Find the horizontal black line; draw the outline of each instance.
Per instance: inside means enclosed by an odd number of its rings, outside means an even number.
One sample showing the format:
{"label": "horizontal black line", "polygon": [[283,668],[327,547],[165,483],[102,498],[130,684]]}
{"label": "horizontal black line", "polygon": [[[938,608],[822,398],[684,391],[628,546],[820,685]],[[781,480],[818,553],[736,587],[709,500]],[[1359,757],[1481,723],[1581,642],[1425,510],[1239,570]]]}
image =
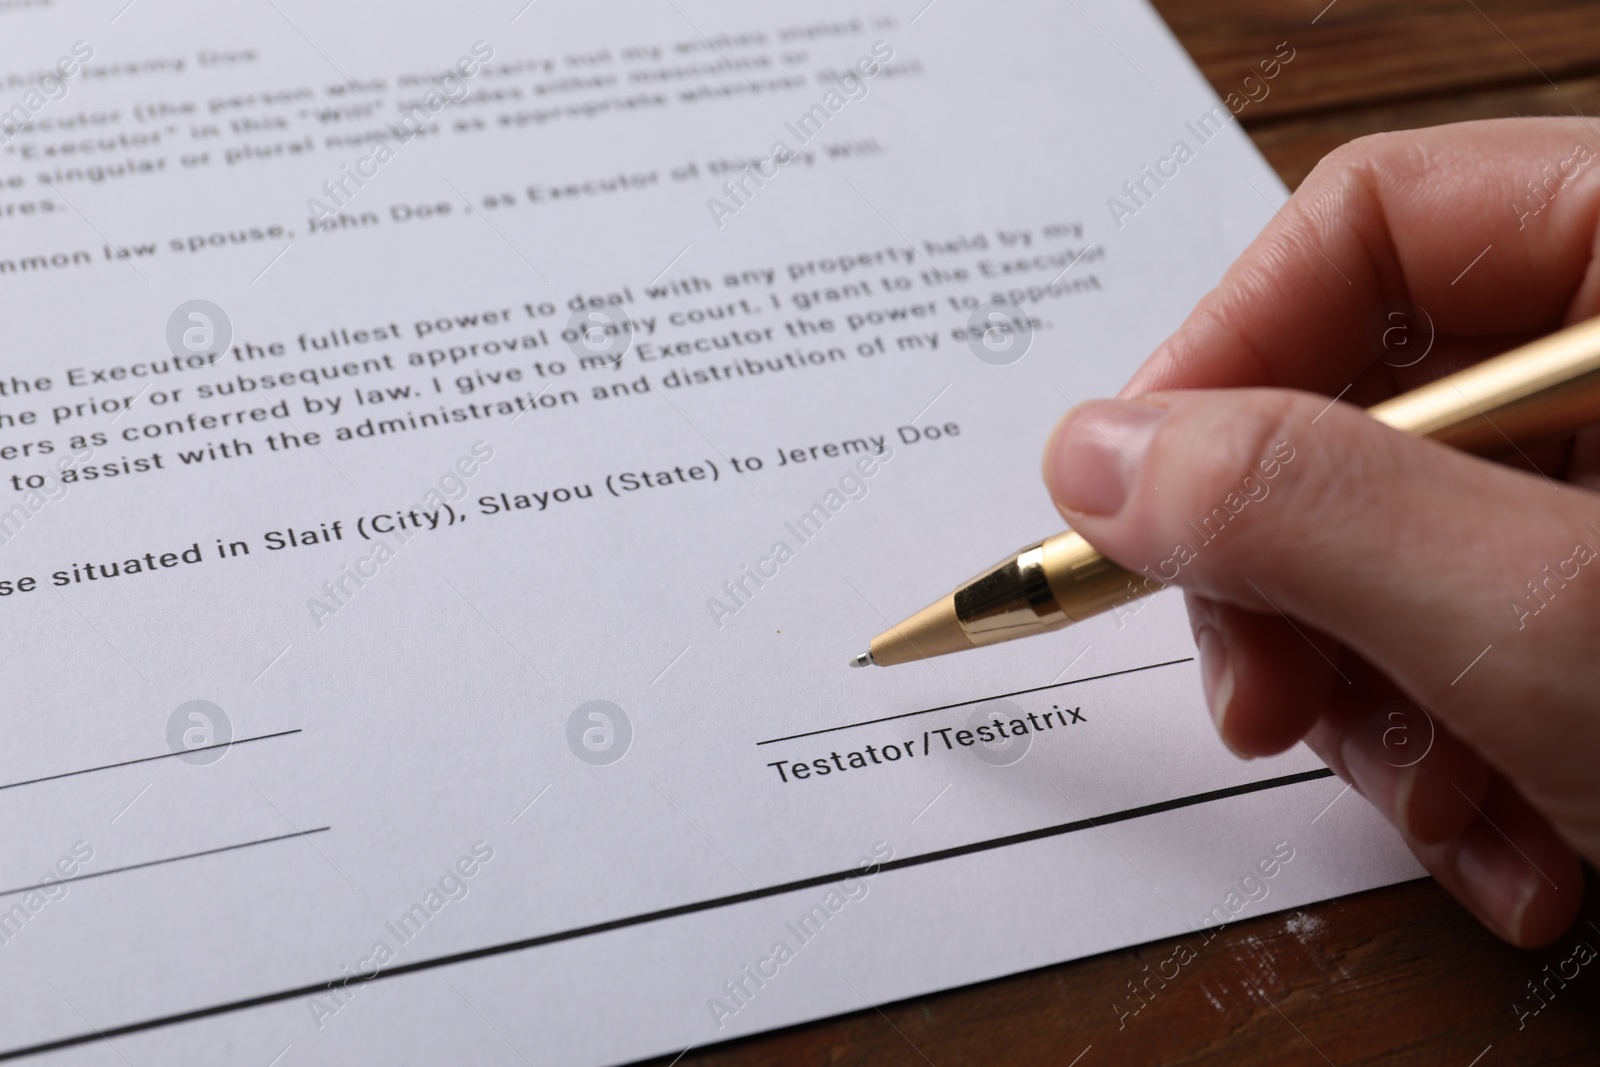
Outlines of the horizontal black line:
{"label": "horizontal black line", "polygon": [[296,728],[258,736],[190,748],[177,752],[169,752],[44,776],[16,782],[0,784],[0,791],[81,775],[158,760],[167,759],[216,748],[225,748],[300,733],[302,729]]}
{"label": "horizontal black line", "polygon": [[[324,981],[66,1037],[0,1052],[0,1062],[136,1033],[324,993],[351,983],[365,984],[432,969],[525,950],[790,893],[863,875],[865,868],[852,868],[812,877],[481,948],[426,959],[380,971],[373,975],[344,975]],[[1053,837],[1205,803],[1330,777],[1333,771],[1324,768],[1218,789],[1102,815],[886,862],[879,866],[879,873],[913,867]]]}
{"label": "horizontal black line", "polygon": [[0,898],[49,888],[60,885],[67,885],[129,871],[153,867],[206,856],[218,854],[327,831],[332,827],[324,826],[315,829],[284,834],[195,852],[96,871],[26,886],[0,890]]}
{"label": "horizontal black line", "polygon": [[1195,657],[1186,657],[1178,659],[1081,678],[990,696],[952,703],[915,711],[886,716],[838,726],[803,732],[756,742],[757,747],[811,736],[839,731],[997,700],[1123,675],[1190,662]]}

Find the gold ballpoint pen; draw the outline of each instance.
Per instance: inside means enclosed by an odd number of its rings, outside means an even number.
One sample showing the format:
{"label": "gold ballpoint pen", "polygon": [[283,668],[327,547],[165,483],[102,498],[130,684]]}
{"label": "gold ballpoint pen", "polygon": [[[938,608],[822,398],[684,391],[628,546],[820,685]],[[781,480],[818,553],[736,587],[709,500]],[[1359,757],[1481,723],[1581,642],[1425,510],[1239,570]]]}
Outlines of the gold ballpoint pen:
{"label": "gold ballpoint pen", "polygon": [[[1162,588],[1163,583],[1128,570],[1104,557],[1078,533],[1068,530],[1017,552],[871,640],[870,650],[850,660],[853,667],[896,665],[1056,630]],[[1496,454],[1522,444],[1555,437],[1600,419],[1600,321],[1597,317],[1374,406],[1367,413],[1387,426],[1478,454]]]}

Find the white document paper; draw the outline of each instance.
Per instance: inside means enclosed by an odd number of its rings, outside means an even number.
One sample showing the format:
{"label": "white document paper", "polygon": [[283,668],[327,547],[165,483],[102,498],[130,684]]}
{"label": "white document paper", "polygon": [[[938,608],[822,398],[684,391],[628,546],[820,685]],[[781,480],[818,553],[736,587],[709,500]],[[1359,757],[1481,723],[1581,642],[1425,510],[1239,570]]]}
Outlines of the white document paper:
{"label": "white document paper", "polygon": [[[1035,471],[1043,438],[1070,401],[1114,392],[1271,216],[1284,190],[1151,10],[1125,1],[845,5],[711,2],[197,3],[0,5],[0,709],[0,1056],[52,1063],[621,1063],[1165,937],[1207,951],[1206,927],[1418,875],[1399,840],[1305,750],[1247,764],[1226,754],[1206,717],[1181,600],[1169,593],[1045,638],[894,669],[848,670],[870,636],[997,557],[1060,527]],[[1114,989],[1072,1010],[1134,1020],[1142,1003]]]}

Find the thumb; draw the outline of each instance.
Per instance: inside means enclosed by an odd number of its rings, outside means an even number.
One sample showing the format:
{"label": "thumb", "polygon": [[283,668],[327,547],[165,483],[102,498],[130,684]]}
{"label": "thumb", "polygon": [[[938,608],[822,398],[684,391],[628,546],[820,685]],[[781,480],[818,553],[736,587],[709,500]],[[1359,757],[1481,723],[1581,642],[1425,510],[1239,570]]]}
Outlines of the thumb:
{"label": "thumb", "polygon": [[1398,433],[1351,407],[1283,389],[1156,393],[1136,400],[1092,401],[1062,420],[1045,452],[1045,478],[1067,522],[1107,556],[1132,570],[1219,603],[1288,620],[1310,636],[1324,633],[1374,666],[1507,777],[1592,861],[1600,856],[1600,786],[1591,768],[1600,750],[1600,719],[1587,710],[1600,677],[1600,564],[1600,497]]}

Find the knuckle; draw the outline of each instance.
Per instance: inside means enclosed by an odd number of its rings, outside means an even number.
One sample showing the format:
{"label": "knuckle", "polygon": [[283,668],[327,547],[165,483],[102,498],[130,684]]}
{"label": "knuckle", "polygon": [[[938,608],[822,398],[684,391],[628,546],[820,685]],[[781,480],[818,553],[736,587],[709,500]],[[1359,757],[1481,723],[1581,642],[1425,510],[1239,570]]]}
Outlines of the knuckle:
{"label": "knuckle", "polygon": [[[1215,566],[1232,570],[1269,552],[1277,556],[1285,544],[1304,545],[1324,535],[1333,513],[1348,511],[1353,487],[1370,467],[1359,449],[1339,449],[1335,463],[1317,463],[1309,456],[1308,430],[1327,400],[1307,394],[1278,390],[1249,390],[1232,403],[1199,405],[1184,413],[1190,421],[1169,456],[1171,479],[1177,488],[1171,526],[1193,546],[1197,558],[1209,556]],[[1322,432],[1326,417],[1314,429]]]}
{"label": "knuckle", "polygon": [[1360,136],[1339,146],[1325,156],[1315,165],[1305,184],[1315,189],[1325,183],[1338,187],[1368,184],[1373,170],[1386,169],[1418,160],[1416,138],[1392,132],[1382,132]]}
{"label": "knuckle", "polygon": [[1241,484],[1245,478],[1255,474],[1289,435],[1289,426],[1299,403],[1295,394],[1276,390],[1248,390],[1236,395],[1238,399],[1218,405],[1204,404],[1185,412],[1186,422],[1177,453],[1171,456],[1176,481],[1186,481],[1190,505],[1200,504]]}

